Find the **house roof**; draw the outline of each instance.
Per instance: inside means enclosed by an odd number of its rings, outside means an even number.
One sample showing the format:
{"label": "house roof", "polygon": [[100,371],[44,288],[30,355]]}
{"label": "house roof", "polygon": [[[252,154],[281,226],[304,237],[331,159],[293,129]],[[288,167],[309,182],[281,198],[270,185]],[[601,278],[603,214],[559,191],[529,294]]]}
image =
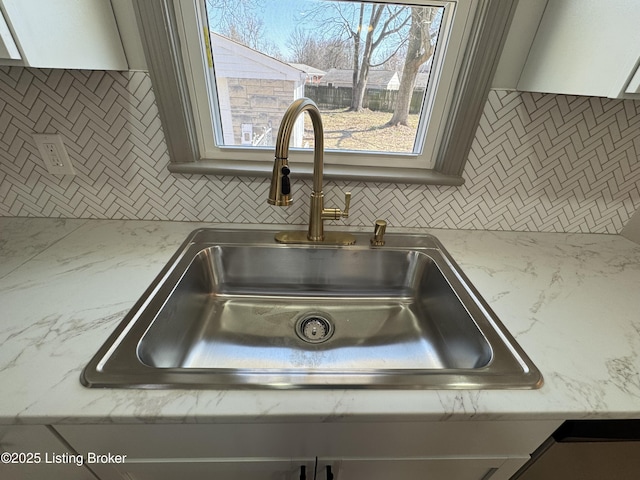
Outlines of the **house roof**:
{"label": "house roof", "polygon": [[289,63],[289,65],[307,74],[316,75],[317,75],[321,76],[326,74],[326,72],[324,71],[308,65],[299,63]]}
{"label": "house roof", "polygon": [[414,88],[426,88],[428,83],[430,73],[423,73],[421,72],[417,74],[416,82],[415,83]]}
{"label": "house roof", "polygon": [[[415,83],[414,88],[426,88],[429,80],[430,72],[432,64],[433,57],[430,57],[425,64],[422,65],[416,79]],[[402,78],[402,74],[400,74],[400,79]]]}
{"label": "house roof", "polygon": [[[381,88],[386,89],[389,84],[393,82],[398,82],[398,73],[394,71],[382,70],[370,70],[367,85],[370,88]],[[321,84],[325,85],[332,84],[335,86],[351,86],[352,82],[353,70],[349,69],[330,69],[321,80]]]}
{"label": "house roof", "polygon": [[305,75],[302,71],[286,63],[214,32],[210,32],[211,44],[216,62],[216,76],[235,78],[262,78],[276,80],[289,80],[303,83]]}

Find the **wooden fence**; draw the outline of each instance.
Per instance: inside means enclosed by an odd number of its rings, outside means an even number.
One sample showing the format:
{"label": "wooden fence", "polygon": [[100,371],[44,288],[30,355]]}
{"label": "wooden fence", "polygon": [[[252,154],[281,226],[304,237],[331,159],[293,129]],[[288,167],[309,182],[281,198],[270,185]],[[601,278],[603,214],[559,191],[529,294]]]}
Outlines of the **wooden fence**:
{"label": "wooden fence", "polygon": [[[322,109],[332,109],[349,108],[351,105],[353,87],[341,87],[319,86],[305,85],[305,96],[313,100]],[[393,112],[397,101],[398,91],[392,90],[367,89],[363,101],[363,108],[367,108],[373,111]],[[415,114],[419,113],[421,107],[424,94],[424,89],[416,89],[413,93],[410,106],[410,113]]]}

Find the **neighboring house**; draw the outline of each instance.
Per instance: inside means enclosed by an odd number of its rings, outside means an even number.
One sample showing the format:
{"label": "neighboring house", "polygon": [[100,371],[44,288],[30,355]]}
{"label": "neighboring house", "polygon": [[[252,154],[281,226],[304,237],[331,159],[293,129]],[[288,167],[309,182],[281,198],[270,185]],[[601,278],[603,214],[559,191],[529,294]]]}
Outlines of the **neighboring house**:
{"label": "neighboring house", "polygon": [[[414,85],[414,90],[425,90],[427,87],[430,75],[431,68],[432,62],[433,57],[431,57],[421,66]],[[402,74],[400,74],[400,79],[402,79]]]}
{"label": "neighboring house", "polygon": [[422,90],[426,89],[428,82],[430,73],[426,72],[428,73],[418,73],[414,87],[415,90]]}
{"label": "neighboring house", "polygon": [[[303,96],[306,74],[302,71],[276,59],[238,43],[211,31],[211,42],[214,60],[224,141],[224,145],[246,145],[257,144],[274,144],[267,139],[274,138],[285,110],[293,100]],[[293,134],[292,145],[299,145],[302,140],[302,123]]]}
{"label": "neighboring house", "polygon": [[[383,70],[370,70],[367,82],[367,89],[374,90],[398,90],[400,84],[398,72]],[[340,87],[353,87],[353,70],[347,69],[330,69],[318,83],[323,86]]]}
{"label": "neighboring house", "polygon": [[305,64],[295,63],[289,63],[289,65],[300,70],[305,73],[306,77],[306,84],[316,85],[320,83],[321,80],[327,72]]}

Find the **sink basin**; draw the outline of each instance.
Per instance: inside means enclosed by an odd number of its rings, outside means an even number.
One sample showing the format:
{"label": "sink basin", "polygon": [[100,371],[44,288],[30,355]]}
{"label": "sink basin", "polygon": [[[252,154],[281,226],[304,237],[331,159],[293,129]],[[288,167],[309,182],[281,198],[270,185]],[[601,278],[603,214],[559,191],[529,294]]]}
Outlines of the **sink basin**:
{"label": "sink basin", "polygon": [[278,245],[273,240],[273,232],[205,229],[193,232],[82,373],[81,382],[88,387],[209,388],[537,388],[543,382],[539,372],[487,306],[437,239],[428,235],[388,235],[385,247],[369,247],[367,234],[356,234],[358,244],[346,247]]}
{"label": "sink basin", "polygon": [[280,248],[276,246],[226,246],[208,247],[198,252],[175,289],[142,338],[138,347],[139,358],[146,365],[162,368],[249,369],[260,368],[307,371],[338,371],[364,369],[472,369],[486,366],[492,358],[491,348],[429,255],[417,251],[329,248]]}

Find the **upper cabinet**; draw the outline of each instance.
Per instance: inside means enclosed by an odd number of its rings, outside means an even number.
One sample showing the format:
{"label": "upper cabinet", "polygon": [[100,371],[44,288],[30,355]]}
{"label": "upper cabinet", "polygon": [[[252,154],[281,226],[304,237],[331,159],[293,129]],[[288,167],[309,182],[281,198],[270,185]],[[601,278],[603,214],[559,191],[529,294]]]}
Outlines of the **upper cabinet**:
{"label": "upper cabinet", "polygon": [[640,25],[640,0],[548,0],[528,55],[517,84],[516,90],[618,98],[640,98]]}
{"label": "upper cabinet", "polygon": [[1,10],[0,13],[0,59],[20,60],[21,56],[10,30],[7,24]]}
{"label": "upper cabinet", "polygon": [[0,0],[0,13],[4,14],[0,20],[0,63],[7,65],[19,65],[43,68],[90,69],[109,70],[126,70],[130,69],[112,4],[109,0]]}

